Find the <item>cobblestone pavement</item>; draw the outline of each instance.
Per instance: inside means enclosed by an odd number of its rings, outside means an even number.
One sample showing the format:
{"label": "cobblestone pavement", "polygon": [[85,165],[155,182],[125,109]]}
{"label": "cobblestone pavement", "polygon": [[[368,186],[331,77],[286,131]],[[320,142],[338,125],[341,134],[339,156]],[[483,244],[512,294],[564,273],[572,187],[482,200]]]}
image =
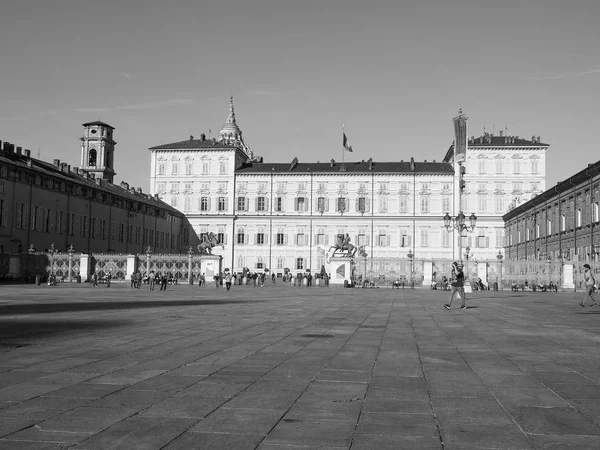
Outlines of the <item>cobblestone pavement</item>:
{"label": "cobblestone pavement", "polygon": [[447,292],[424,290],[297,288],[286,285],[221,289],[185,285],[169,286],[167,292],[130,289],[129,285],[114,284],[109,288],[78,284],[57,286],[0,286],[0,449],[163,449],[167,450],[216,449],[459,449],[600,448],[600,308],[580,308],[581,293],[479,292],[469,296],[467,310],[443,309]]}

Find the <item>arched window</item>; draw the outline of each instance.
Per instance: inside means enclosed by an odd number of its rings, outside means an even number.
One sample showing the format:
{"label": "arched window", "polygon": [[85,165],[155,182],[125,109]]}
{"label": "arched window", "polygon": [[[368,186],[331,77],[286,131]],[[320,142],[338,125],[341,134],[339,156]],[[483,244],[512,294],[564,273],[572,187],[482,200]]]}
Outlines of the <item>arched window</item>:
{"label": "arched window", "polygon": [[89,156],[88,165],[94,167],[96,166],[97,160],[97,153],[96,149],[92,148],[89,152]]}

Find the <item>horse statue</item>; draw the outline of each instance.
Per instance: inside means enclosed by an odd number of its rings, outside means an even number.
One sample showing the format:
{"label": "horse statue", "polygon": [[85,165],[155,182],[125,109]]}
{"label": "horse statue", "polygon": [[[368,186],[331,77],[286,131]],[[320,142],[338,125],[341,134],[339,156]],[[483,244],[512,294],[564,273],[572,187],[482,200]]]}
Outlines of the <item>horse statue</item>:
{"label": "horse statue", "polygon": [[[337,243],[329,248],[328,253],[333,249],[333,251],[329,257],[328,262],[330,261],[332,257],[336,255],[336,252],[340,256],[344,256],[348,257],[353,258],[359,249],[357,247],[350,243],[350,238],[347,232],[346,235],[340,234],[337,235]],[[364,246],[359,247],[362,248],[361,253],[364,251]]]}
{"label": "horse statue", "polygon": [[212,248],[219,245],[224,249],[224,244],[218,241],[218,237],[213,232],[209,232],[202,235],[202,241],[197,247],[200,254],[212,255]]}

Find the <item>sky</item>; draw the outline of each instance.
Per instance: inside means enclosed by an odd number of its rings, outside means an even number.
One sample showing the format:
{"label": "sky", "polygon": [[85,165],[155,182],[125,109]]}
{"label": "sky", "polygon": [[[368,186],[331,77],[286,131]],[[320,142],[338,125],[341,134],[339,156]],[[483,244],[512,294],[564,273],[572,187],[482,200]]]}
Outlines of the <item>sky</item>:
{"label": "sky", "polygon": [[190,135],[217,135],[227,117],[229,97],[233,95],[237,122],[248,145],[267,162],[316,162],[342,159],[342,126],[355,152],[345,155],[346,161],[372,158],[376,161],[441,160],[454,139],[452,119],[461,107],[469,119],[469,136],[502,130],[519,137],[541,136],[541,141],[550,145],[547,155],[547,188],[598,161],[600,79],[600,0],[203,0],[1,0],[0,5],[0,139],[32,150],[32,156],[49,161],[57,159],[79,167],[83,123],[100,120],[114,126],[116,183],[124,181],[149,193],[150,147],[188,139]]}

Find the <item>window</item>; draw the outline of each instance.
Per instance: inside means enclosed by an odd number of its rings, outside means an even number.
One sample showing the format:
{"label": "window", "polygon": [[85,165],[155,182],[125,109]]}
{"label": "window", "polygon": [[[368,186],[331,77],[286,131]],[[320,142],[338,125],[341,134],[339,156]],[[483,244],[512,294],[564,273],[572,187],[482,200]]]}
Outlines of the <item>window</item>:
{"label": "window", "polygon": [[599,220],[599,205],[598,203],[594,203],[593,206],[593,220],[594,222],[598,222]]}
{"label": "window", "polygon": [[94,217],[92,217],[91,222],[90,233],[91,231],[91,237],[92,239],[96,239],[97,237],[97,219]]}
{"label": "window", "polygon": [[388,210],[388,200],[386,196],[380,196],[379,199],[379,213],[386,213]]}
{"label": "window", "polygon": [[534,159],[534,160],[531,161],[531,171],[533,174],[537,174],[539,171],[539,165],[538,161]]}
{"label": "window", "polygon": [[172,175],[178,175],[179,169],[179,163],[175,161],[173,161],[172,164]]}
{"label": "window", "polygon": [[125,242],[124,241],[125,235],[124,237],[125,231],[125,225],[122,223],[120,223],[119,230],[119,242],[121,243]]}
{"label": "window", "polygon": [[263,269],[264,267],[264,263],[262,257],[258,256],[260,257],[257,257],[256,268],[259,269]]}
{"label": "window", "polygon": [[298,246],[303,246],[308,244],[307,240],[306,239],[307,236],[302,232],[301,232],[297,234],[296,235],[296,240],[295,244]]}
{"label": "window", "polygon": [[317,202],[317,211],[322,213],[327,211],[328,209],[328,202],[326,198],[324,197],[318,197]]}
{"label": "window", "polygon": [[261,232],[256,234],[256,245],[264,245],[265,243],[265,236],[264,232]]}
{"label": "window", "polygon": [[296,259],[296,269],[299,270],[303,270],[304,268],[304,259],[300,257]]}
{"label": "window", "polygon": [[442,190],[446,191],[450,190],[450,185],[451,187],[450,183],[442,183]]}
{"label": "window", "polygon": [[366,207],[367,199],[364,197],[359,197],[357,200],[357,212],[364,213],[367,211],[367,205]]}
{"label": "window", "polygon": [[218,197],[218,211],[221,212],[226,211],[227,209],[227,201],[226,197]]}
{"label": "window", "polygon": [[403,191],[408,191],[409,189],[409,184],[407,183],[401,183],[400,186],[400,190]]}
{"label": "window", "polygon": [[266,197],[262,196],[256,198],[256,211],[266,211],[267,209],[266,205],[267,205]]}
{"label": "window", "polygon": [[284,269],[284,258],[280,256],[281,257],[277,257],[277,269]]}
{"label": "window", "polygon": [[411,247],[412,245],[412,236],[409,235],[405,232],[403,232],[400,238],[401,247]]}
{"label": "window", "polygon": [[5,193],[5,188],[6,180],[0,180],[0,193]]}
{"label": "window", "polygon": [[166,164],[163,162],[159,162],[158,165],[158,174],[161,175],[165,175],[166,171]]}
{"label": "window", "polygon": [[157,191],[162,192],[166,191],[166,182],[158,182],[157,185]]}
{"label": "window", "polygon": [[429,213],[430,211],[430,199],[428,195],[423,195],[425,196],[421,196],[420,202],[421,206],[421,212],[424,213]]}
{"label": "window", "polygon": [[324,228],[319,228],[315,237],[315,244],[320,245],[326,245],[328,244],[327,239]]}
{"label": "window", "polygon": [[547,235],[551,235],[552,233],[552,222],[553,221],[549,220],[547,222]]}
{"label": "window", "polygon": [[485,213],[487,210],[487,196],[483,195],[479,195],[478,198],[478,212],[483,213]]}
{"label": "window", "polygon": [[503,173],[503,162],[501,159],[497,159],[495,164],[496,166],[496,173],[499,174]]}
{"label": "window", "polygon": [[127,231],[127,242],[129,243],[133,243],[133,225],[129,225]]}
{"label": "window", "polygon": [[478,173],[481,174],[486,174],[486,161],[484,160],[479,160],[478,163]]}
{"label": "window", "polygon": [[283,197],[276,197],[275,200],[275,211],[278,212],[283,212],[284,210],[284,201]]}
{"label": "window", "polygon": [[427,228],[421,228],[421,245],[422,247],[426,247],[429,246],[429,229]]}
{"label": "window", "polygon": [[0,199],[0,226],[2,227],[6,227],[7,225],[7,217],[6,202],[4,199]]}
{"label": "window", "polygon": [[399,208],[401,213],[407,213],[408,211],[408,196],[406,195],[401,195],[399,201]]}
{"label": "window", "polygon": [[244,231],[243,229],[239,229],[237,233],[237,244],[244,244],[246,243]]}
{"label": "window", "polygon": [[238,197],[237,200],[237,210],[240,211],[247,211],[247,205],[246,198],[244,197]]}
{"label": "window", "polygon": [[485,248],[489,247],[489,240],[485,235],[485,229],[479,229],[479,234],[476,239],[476,247],[481,248]]}
{"label": "window", "polygon": [[513,173],[516,174],[520,174],[521,172],[521,161],[517,160],[516,159],[513,163]]}
{"label": "window", "polygon": [[450,247],[451,237],[451,233],[449,232],[444,228],[442,228],[441,232],[442,242],[442,244],[441,242],[442,247]]}
{"label": "window", "polygon": [[377,236],[377,245],[381,247],[385,247],[390,245],[390,236],[386,235],[385,232],[381,231],[380,232]]}
{"label": "window", "polygon": [[362,230],[359,230],[359,234],[357,236],[357,240],[356,245],[359,246],[363,246],[361,245],[368,246],[369,244],[369,237],[364,229],[360,229]]}
{"label": "window", "polygon": [[116,241],[117,237],[117,234],[116,221],[112,221],[111,230],[111,241]]}
{"label": "window", "polygon": [[201,197],[199,200],[199,210],[202,211],[209,211],[210,207],[210,201],[209,197]]}
{"label": "window", "polygon": [[64,212],[62,211],[58,211],[57,210],[56,215],[55,232],[61,234],[62,234],[63,230],[63,218]]}
{"label": "window", "polygon": [[501,228],[497,228],[496,231],[496,247],[503,247],[503,231]]}
{"label": "window", "polygon": [[538,222],[536,225],[536,239],[539,239],[540,237],[540,225]]}
{"label": "window", "polygon": [[178,199],[177,195],[173,194],[171,197],[171,206],[175,208],[177,208],[178,203]]}
{"label": "window", "polygon": [[486,191],[487,186],[486,183],[478,183],[478,191]]}
{"label": "window", "polygon": [[179,192],[179,182],[172,182],[171,185],[171,191],[174,192]]}
{"label": "window", "polygon": [[336,200],[336,211],[341,213],[348,212],[348,199],[344,197],[338,197]]}
{"label": "window", "polygon": [[227,172],[227,162],[225,161],[221,161],[219,165],[219,170],[220,174],[226,174]]}
{"label": "window", "polygon": [[498,191],[502,192],[504,189],[504,183],[502,182],[496,182],[495,185],[495,190]]}
{"label": "window", "polygon": [[184,190],[187,191],[192,191],[193,189],[193,183],[189,182],[185,182],[187,183],[184,183]]}
{"label": "window", "polygon": [[513,182],[513,191],[522,191],[522,182]]}
{"label": "window", "polygon": [[307,198],[303,197],[299,197],[295,198],[295,211],[307,211],[308,209],[308,203]]}
{"label": "window", "polygon": [[75,213],[71,213],[70,216],[69,233],[67,233],[71,236],[74,236],[76,225],[76,215]]}
{"label": "window", "polygon": [[38,220],[38,207],[36,206],[32,206],[31,209],[31,228],[32,232],[37,230],[39,225]]}
{"label": "window", "polygon": [[186,175],[192,175],[193,171],[193,162],[191,161],[186,161],[185,164],[185,171]]}
{"label": "window", "polygon": [[561,231],[566,231],[566,217],[563,213],[563,215],[561,215]]}
{"label": "window", "polygon": [[276,236],[276,241],[277,245],[283,245],[287,244],[287,240],[285,234],[281,231],[279,231]]}
{"label": "window", "polygon": [[538,191],[539,189],[539,182],[531,182],[530,184],[532,192],[533,191]]}
{"label": "window", "polygon": [[184,199],[184,210],[186,211],[190,211],[191,209],[191,200],[192,200],[190,196],[185,196]]}
{"label": "window", "polygon": [[202,164],[202,174],[209,174],[209,162],[205,161],[203,161]]}
{"label": "window", "polygon": [[502,196],[498,195],[496,196],[495,197],[495,211],[496,213],[500,213],[504,212],[504,199]]}
{"label": "window", "polygon": [[210,182],[202,182],[201,185],[201,190],[206,190],[206,191],[210,190]]}
{"label": "window", "polygon": [[102,219],[101,221],[100,232],[100,239],[105,240],[107,239],[106,233],[107,229],[107,221],[106,219]]}
{"label": "window", "polygon": [[577,227],[581,227],[582,225],[582,214],[581,209],[577,209],[576,214],[576,225]]}
{"label": "window", "polygon": [[451,210],[451,201],[450,197],[446,196],[445,196],[443,197],[442,198],[442,212],[448,212],[448,214]]}

